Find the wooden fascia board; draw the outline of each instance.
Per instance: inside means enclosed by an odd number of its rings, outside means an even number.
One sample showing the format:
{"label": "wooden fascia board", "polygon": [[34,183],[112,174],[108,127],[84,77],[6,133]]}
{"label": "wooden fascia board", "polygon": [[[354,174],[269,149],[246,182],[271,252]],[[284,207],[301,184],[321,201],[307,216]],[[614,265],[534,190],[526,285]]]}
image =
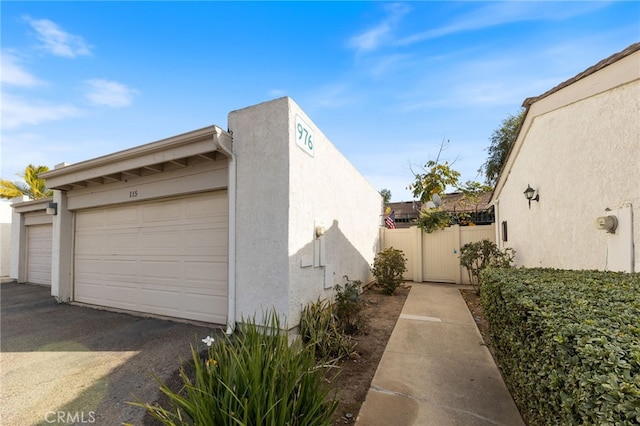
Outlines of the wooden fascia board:
{"label": "wooden fascia board", "polygon": [[23,213],[44,210],[46,209],[49,203],[53,202],[53,197],[43,199],[33,200],[16,203],[11,205],[16,213]]}
{"label": "wooden fascia board", "polygon": [[221,133],[230,137],[226,132],[222,131],[216,126],[208,127],[148,144],[67,166],[47,172],[41,175],[46,180],[48,189],[56,189],[77,182],[120,173],[126,170],[131,170],[216,150],[217,148],[214,138]]}

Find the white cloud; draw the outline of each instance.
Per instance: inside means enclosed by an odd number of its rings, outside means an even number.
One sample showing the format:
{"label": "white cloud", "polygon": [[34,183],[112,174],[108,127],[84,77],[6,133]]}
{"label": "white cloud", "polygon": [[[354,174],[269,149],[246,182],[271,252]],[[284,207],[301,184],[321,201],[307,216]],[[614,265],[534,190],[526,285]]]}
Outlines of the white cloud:
{"label": "white cloud", "polygon": [[85,96],[91,104],[99,106],[106,106],[114,108],[125,107],[130,105],[138,91],[123,84],[117,82],[101,79],[93,79],[85,81],[85,83],[87,90]]}
{"label": "white cloud", "polygon": [[349,40],[349,46],[354,48],[358,51],[371,51],[375,50],[382,44],[391,37],[391,34],[398,24],[403,16],[412,9],[404,3],[393,3],[385,6],[389,13],[387,17],[381,22],[372,28],[360,34],[353,37]]}
{"label": "white cloud", "polygon": [[576,2],[552,3],[546,2],[543,8],[538,2],[504,1],[484,5],[466,14],[456,17],[452,23],[412,35],[398,40],[397,45],[407,45],[448,35],[463,32],[477,30],[511,23],[542,20],[562,20],[594,11],[607,6],[607,3],[599,2]]}
{"label": "white cloud", "polygon": [[2,84],[23,87],[34,87],[45,83],[33,75],[21,66],[18,58],[9,52],[3,50],[0,54],[0,61],[2,68],[2,73],[0,73],[0,80]]}
{"label": "white cloud", "polygon": [[24,125],[35,125],[47,121],[54,121],[69,117],[79,116],[83,113],[74,106],[65,104],[51,104],[44,102],[32,102],[20,97],[2,93],[1,111],[2,121],[2,127],[6,129],[18,128]]}
{"label": "white cloud", "polygon": [[38,38],[41,42],[44,49],[56,56],[71,58],[78,56],[83,56],[90,55],[92,46],[87,43],[81,36],[71,34],[64,31],[55,23],[47,19],[33,19],[26,15],[24,18],[36,32]]}

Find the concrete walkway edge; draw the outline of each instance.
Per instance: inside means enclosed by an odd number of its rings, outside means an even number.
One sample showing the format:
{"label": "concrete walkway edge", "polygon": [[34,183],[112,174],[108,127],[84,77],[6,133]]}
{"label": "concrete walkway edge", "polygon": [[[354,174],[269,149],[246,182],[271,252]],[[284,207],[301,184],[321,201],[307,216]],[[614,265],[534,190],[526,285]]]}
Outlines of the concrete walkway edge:
{"label": "concrete walkway edge", "polygon": [[483,340],[459,290],[471,286],[431,283],[411,283],[412,287],[385,350],[355,424],[360,426],[459,425],[469,426],[492,425],[516,426],[524,423],[495,363]]}

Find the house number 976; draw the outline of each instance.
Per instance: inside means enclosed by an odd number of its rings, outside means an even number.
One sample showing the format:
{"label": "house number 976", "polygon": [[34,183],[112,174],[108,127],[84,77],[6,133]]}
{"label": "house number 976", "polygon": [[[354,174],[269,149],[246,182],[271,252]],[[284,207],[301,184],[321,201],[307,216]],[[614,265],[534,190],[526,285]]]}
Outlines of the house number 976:
{"label": "house number 976", "polygon": [[296,134],[296,144],[301,148],[308,154],[313,157],[314,155],[314,136],[312,128],[306,123],[298,116],[296,116],[295,128]]}
{"label": "house number 976", "polygon": [[129,198],[136,198],[138,195],[138,191],[136,190],[132,191],[130,191],[129,194]]}

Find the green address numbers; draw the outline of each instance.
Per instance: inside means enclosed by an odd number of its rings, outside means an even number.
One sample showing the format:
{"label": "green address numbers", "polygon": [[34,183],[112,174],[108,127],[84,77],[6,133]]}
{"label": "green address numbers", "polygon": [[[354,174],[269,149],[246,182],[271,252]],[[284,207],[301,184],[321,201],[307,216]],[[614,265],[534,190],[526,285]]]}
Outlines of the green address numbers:
{"label": "green address numbers", "polygon": [[313,157],[314,155],[314,136],[313,131],[310,126],[305,123],[300,117],[296,115],[296,121],[295,125],[296,135],[296,144],[301,148],[308,154]]}

